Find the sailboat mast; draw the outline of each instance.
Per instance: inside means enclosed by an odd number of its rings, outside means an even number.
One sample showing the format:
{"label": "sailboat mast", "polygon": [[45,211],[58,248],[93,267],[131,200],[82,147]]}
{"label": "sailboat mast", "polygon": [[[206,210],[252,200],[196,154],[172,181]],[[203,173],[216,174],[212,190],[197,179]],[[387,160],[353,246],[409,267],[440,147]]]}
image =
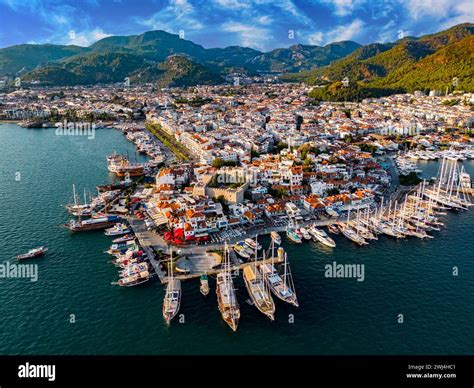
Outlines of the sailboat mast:
{"label": "sailboat mast", "polygon": [[256,234],[255,241],[255,245],[256,243],[255,248],[255,274],[257,270],[258,251],[258,239]]}
{"label": "sailboat mast", "polygon": [[77,206],[77,196],[75,186],[73,183],[73,193],[74,201],[74,205]]}
{"label": "sailboat mast", "polygon": [[457,162],[455,161],[453,161],[450,176],[451,180],[450,178],[449,195],[449,200],[451,200],[453,188],[455,177],[455,169],[457,165]]}
{"label": "sailboat mast", "polygon": [[444,175],[445,161],[445,157],[443,156],[441,168],[440,170],[440,174],[438,178],[439,179],[438,183],[437,194],[439,196],[441,188],[441,185],[444,178],[443,173]]}
{"label": "sailboat mast", "polygon": [[169,283],[171,283],[171,287],[173,288],[174,287],[173,280],[173,260],[172,247],[170,247],[170,258],[169,273],[168,275],[169,279]]}

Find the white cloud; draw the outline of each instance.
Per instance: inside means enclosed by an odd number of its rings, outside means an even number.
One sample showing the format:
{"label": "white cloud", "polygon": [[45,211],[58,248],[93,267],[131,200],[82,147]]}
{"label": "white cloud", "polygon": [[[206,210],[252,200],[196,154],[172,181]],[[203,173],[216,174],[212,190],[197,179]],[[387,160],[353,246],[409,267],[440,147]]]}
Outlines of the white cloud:
{"label": "white cloud", "polygon": [[187,0],[170,0],[169,5],[167,6],[150,17],[145,19],[135,18],[136,22],[151,29],[158,30],[164,30],[173,33],[178,33],[181,29],[185,32],[190,31],[199,30],[204,28],[204,24],[199,20],[199,16],[191,3]]}
{"label": "white cloud", "polygon": [[270,31],[265,28],[263,28],[236,22],[227,22],[222,26],[222,30],[226,32],[230,32],[235,33],[239,36],[241,45],[254,48],[261,50],[265,50],[266,44],[270,37]]}
{"label": "white cloud", "polygon": [[223,8],[234,10],[248,9],[251,5],[248,1],[242,0],[214,0],[214,3]]}
{"label": "white cloud", "polygon": [[320,45],[324,43],[324,36],[322,32],[321,31],[317,31],[309,36],[308,39],[308,43],[314,45]]}
{"label": "white cloud", "polygon": [[89,31],[75,32],[67,35],[67,37],[64,43],[73,45],[84,46],[88,46],[99,40],[107,37],[112,35],[105,33],[101,28],[96,28],[93,30]]}
{"label": "white cloud", "polygon": [[334,42],[348,40],[352,40],[356,39],[361,32],[364,25],[363,21],[359,19],[356,19],[350,23],[346,25],[340,25],[329,31],[325,32],[317,31],[308,36],[308,41],[310,44],[319,45],[326,44]]}
{"label": "white cloud", "polygon": [[355,6],[357,1],[355,0],[324,0],[324,2],[329,4],[332,5],[335,9],[335,13],[340,16],[344,16],[350,13],[351,13]]}
{"label": "white cloud", "polygon": [[194,11],[194,7],[186,0],[171,0],[170,5],[170,7],[172,7],[181,12],[186,13],[188,14],[193,12]]}
{"label": "white cloud", "polygon": [[401,2],[409,12],[410,16],[414,19],[419,19],[425,16],[435,17],[440,19],[448,17],[466,21],[470,21],[474,20],[474,8],[472,0],[401,0]]}
{"label": "white cloud", "polygon": [[273,20],[270,16],[266,15],[265,15],[257,18],[257,22],[262,25],[268,25],[272,23],[273,21]]}

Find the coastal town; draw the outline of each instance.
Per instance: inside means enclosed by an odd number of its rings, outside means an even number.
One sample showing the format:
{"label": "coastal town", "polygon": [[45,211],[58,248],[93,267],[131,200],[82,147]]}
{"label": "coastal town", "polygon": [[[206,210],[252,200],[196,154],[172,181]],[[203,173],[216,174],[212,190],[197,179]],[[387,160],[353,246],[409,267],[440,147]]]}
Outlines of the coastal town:
{"label": "coastal town", "polygon": [[0,387],[78,383],[87,386],[99,375],[115,386],[149,384],[150,376],[159,383],[208,378],[275,374],[280,365],[284,375],[301,378],[304,373],[319,385],[382,386],[472,386],[474,294],[474,81],[474,1],[464,0],[209,0],[32,0],[0,0],[0,270],[0,333]]}
{"label": "coastal town", "polygon": [[[298,303],[287,254],[281,246],[282,234],[294,245],[310,240],[332,250],[337,246],[331,235],[340,234],[361,248],[377,239],[382,233],[392,238],[433,238],[432,232],[441,230],[440,216],[447,210],[464,211],[471,206],[472,185],[470,176],[458,162],[474,158],[472,138],[474,94],[460,93],[441,96],[438,92],[406,94],[355,102],[337,103],[316,101],[308,96],[309,87],[263,79],[258,82],[236,82],[227,85],[158,89],[152,85],[22,89],[0,96],[0,119],[14,121],[27,128],[53,128],[72,122],[70,135],[81,135],[79,123],[93,124],[94,130],[118,129],[149,161],[140,163],[118,150],[106,160],[108,171],[116,177],[114,183],[98,186],[98,193],[80,200],[74,186],[72,200],[65,208],[75,218],[63,226],[73,232],[105,229],[105,234],[115,238],[108,252],[119,272],[118,286],[136,286],[157,277],[167,287],[162,313],[167,323],[178,313],[181,297],[181,281],[198,277],[203,295],[209,292],[208,276],[217,276],[217,296],[222,317],[235,332],[240,315],[232,278],[241,269],[253,305],[272,320],[275,308],[271,294],[296,307]],[[418,160],[441,160],[438,175],[427,181],[419,177]],[[263,249],[262,235],[269,245]]]}

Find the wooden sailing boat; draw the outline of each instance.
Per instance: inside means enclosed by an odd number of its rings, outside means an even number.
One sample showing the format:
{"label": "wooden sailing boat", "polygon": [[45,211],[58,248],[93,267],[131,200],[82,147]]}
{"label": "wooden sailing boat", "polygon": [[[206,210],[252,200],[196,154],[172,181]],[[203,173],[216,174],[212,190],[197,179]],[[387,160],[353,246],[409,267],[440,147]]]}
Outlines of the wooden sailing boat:
{"label": "wooden sailing boat", "polygon": [[274,266],[274,255],[272,254],[271,264],[262,264],[259,268],[264,279],[273,294],[278,298],[283,301],[293,305],[299,307],[298,301],[296,295],[293,281],[286,254],[287,253],[283,253],[283,248],[278,248],[279,255],[284,255],[284,272],[282,278]]}
{"label": "wooden sailing boat", "polygon": [[173,262],[172,251],[170,248],[170,262],[168,270],[168,282],[164,299],[163,308],[163,316],[167,324],[169,325],[171,320],[175,317],[179,310],[181,301],[181,284],[180,280],[175,278],[173,274]]}
{"label": "wooden sailing boat", "polygon": [[[257,268],[258,255],[257,248],[255,248],[255,259],[254,263],[245,267],[243,273],[244,282],[248,292],[254,305],[258,310],[267,316],[273,321],[274,319],[275,305],[270,292],[261,272]],[[263,259],[265,259],[265,252],[263,252]]]}
{"label": "wooden sailing boat", "polygon": [[223,271],[217,274],[217,284],[216,291],[218,303],[218,307],[222,318],[229,326],[234,331],[238,330],[237,329],[240,318],[240,310],[237,299],[235,290],[233,284],[230,268],[230,258],[227,243],[225,245],[223,263]]}
{"label": "wooden sailing boat", "polygon": [[[349,207],[348,211],[347,220],[346,224],[339,223],[338,226],[342,234],[348,239],[356,243],[361,246],[363,245],[367,245],[368,244],[363,237],[359,235],[359,229],[357,228],[357,224],[355,230],[349,226],[351,221],[350,220],[350,215],[351,207]],[[357,219],[357,223],[358,223],[358,217]]]}
{"label": "wooden sailing boat", "polygon": [[86,192],[84,188],[84,204],[80,204],[79,202],[78,195],[77,195],[75,186],[73,183],[73,199],[74,203],[65,205],[65,208],[73,215],[79,217],[86,217],[91,216],[92,212],[92,204],[88,204],[87,201]]}

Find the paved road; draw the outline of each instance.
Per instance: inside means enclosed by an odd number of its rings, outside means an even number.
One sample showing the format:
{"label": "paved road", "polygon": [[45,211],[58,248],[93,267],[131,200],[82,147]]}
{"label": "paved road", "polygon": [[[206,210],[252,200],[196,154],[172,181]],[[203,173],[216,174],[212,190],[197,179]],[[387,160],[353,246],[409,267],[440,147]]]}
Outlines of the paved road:
{"label": "paved road", "polygon": [[159,146],[162,152],[166,157],[165,162],[168,165],[174,163],[178,160],[177,159],[174,153],[167,147],[152,133],[145,128],[144,130]]}

